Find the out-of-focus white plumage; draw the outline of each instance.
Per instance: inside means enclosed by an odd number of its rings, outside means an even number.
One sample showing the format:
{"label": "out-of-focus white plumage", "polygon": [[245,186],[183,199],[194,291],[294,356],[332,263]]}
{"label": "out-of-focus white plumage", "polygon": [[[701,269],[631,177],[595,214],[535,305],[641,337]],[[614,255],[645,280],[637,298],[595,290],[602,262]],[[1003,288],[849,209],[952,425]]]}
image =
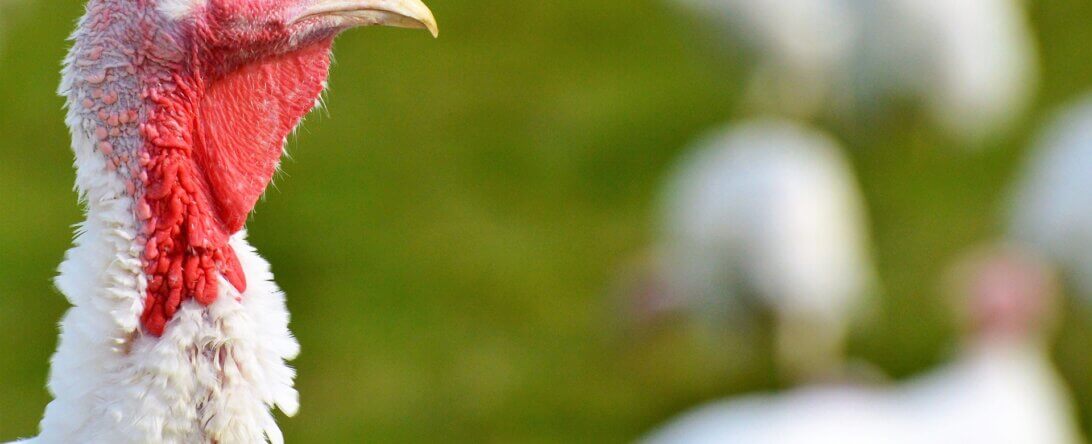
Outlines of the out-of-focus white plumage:
{"label": "out-of-focus white plumage", "polygon": [[[641,441],[646,444],[743,444],[747,443],[780,444],[802,443],[817,444],[851,444],[900,443],[900,436],[891,436],[895,441],[885,439],[877,441],[882,432],[898,427],[888,422],[899,419],[889,411],[893,409],[884,397],[866,390],[830,387],[826,388],[803,388],[779,395],[759,395],[711,403],[686,413]],[[855,434],[846,433],[851,427]]]}
{"label": "out-of-focus white plumage", "polygon": [[965,351],[957,360],[936,371],[893,388],[840,387],[804,388],[777,395],[758,396],[719,402],[697,408],[653,433],[642,442],[648,444],[872,444],[876,443],[935,444],[988,443],[1024,444],[1075,444],[1080,442],[1069,400],[1043,349],[1028,345],[982,344]]}
{"label": "out-of-focus white plumage", "polygon": [[885,443],[946,444],[971,443],[1042,444],[1073,444],[1081,442],[1072,402],[1051,363],[1044,339],[1052,322],[1056,288],[1050,269],[1035,257],[1011,248],[960,265],[960,291],[969,295],[964,304],[969,332],[959,356],[952,362],[928,374],[891,387],[834,386],[803,388],[778,395],[756,396],[720,402],[698,408],[651,434],[644,442],[650,444],[680,444],[725,443],[742,444]]}
{"label": "out-of-focus white plumage", "polygon": [[675,0],[683,5],[731,30],[733,34],[754,57],[757,65],[751,83],[750,97],[763,108],[792,115],[809,115],[815,113],[826,99],[842,65],[848,63],[853,53],[857,25],[848,0]]}
{"label": "out-of-focus white plumage", "polygon": [[920,103],[942,128],[954,135],[970,140],[983,140],[1002,130],[1025,111],[1038,85],[1038,57],[1033,36],[1020,0],[855,0],[861,26],[859,50],[856,62],[848,68],[854,71],[844,78],[851,83],[844,87],[864,103],[864,112],[895,99],[909,99]]}
{"label": "out-of-focus white plumage", "polygon": [[1092,193],[1092,95],[1060,112],[1041,133],[1033,147],[1030,158],[1012,194],[1008,229],[1010,237],[1023,242],[1040,250],[1042,254],[1057,262],[1087,301],[1092,302]]}
{"label": "out-of-focus white plumage", "polygon": [[825,109],[851,119],[882,113],[905,99],[922,107],[946,132],[965,140],[979,142],[1000,131],[1023,112],[1036,90],[1038,74],[1035,43],[1020,0],[674,0],[729,29],[755,57],[754,78],[747,93],[765,111],[808,117]]}
{"label": "out-of-focus white plumage", "polygon": [[[832,359],[823,353],[839,353],[847,325],[871,285],[874,274],[868,251],[868,238],[862,200],[851,171],[836,142],[814,130],[785,121],[759,120],[731,126],[704,138],[669,177],[662,213],[663,229],[661,260],[668,287],[676,303],[703,314],[738,316],[754,303],[772,312],[779,323],[782,345],[799,350],[782,350],[791,361],[797,353],[817,354],[804,359]],[[796,362],[789,365],[823,365],[828,363]]]}

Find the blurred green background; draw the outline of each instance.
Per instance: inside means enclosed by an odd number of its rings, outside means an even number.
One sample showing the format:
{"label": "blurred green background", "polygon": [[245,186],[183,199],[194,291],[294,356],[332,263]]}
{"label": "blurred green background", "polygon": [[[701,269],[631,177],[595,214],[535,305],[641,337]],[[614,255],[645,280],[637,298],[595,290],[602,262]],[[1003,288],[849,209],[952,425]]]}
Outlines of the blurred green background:
{"label": "blurred green background", "polygon": [[[435,42],[421,32],[369,28],[340,38],[325,111],[316,112],[289,145],[290,158],[249,224],[252,241],[270,261],[288,300],[303,353],[295,362],[303,406],[298,417],[281,421],[289,442],[625,442],[694,402],[777,385],[761,347],[707,349],[696,334],[667,330],[633,343],[619,336],[607,292],[621,265],[651,241],[653,197],[670,162],[699,132],[743,115],[738,99],[745,73],[734,57],[712,56],[703,29],[661,1],[589,0],[568,2],[430,1],[443,33]],[[862,328],[851,343],[854,354],[901,378],[926,369],[950,353],[954,333],[939,284],[946,262],[964,248],[997,235],[1002,198],[1033,131],[1050,110],[1092,86],[1092,3],[1082,0],[1027,1],[1039,37],[1044,73],[1038,105],[1011,137],[976,152],[958,149],[911,113],[890,126],[849,133],[832,128],[848,146],[870,206],[876,250],[885,290],[879,319]],[[83,7],[79,0],[0,0],[0,26],[5,27],[0,60],[0,438],[32,435],[48,398],[44,383],[65,301],[49,283],[81,217],[72,188],[71,154],[56,85],[66,37]],[[1082,403],[1084,420],[1092,411],[1092,314],[1074,305],[1056,344],[1057,362]]]}

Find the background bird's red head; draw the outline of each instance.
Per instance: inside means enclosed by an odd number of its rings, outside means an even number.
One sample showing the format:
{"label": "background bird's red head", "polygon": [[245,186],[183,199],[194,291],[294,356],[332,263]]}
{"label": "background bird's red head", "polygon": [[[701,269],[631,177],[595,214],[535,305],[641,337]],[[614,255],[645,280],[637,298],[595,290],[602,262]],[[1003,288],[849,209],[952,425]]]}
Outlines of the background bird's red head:
{"label": "background bird's red head", "polygon": [[953,270],[955,289],[962,296],[959,300],[970,331],[977,339],[1000,340],[1020,340],[1033,339],[1049,332],[1057,316],[1058,282],[1054,272],[1050,265],[1031,251],[1012,245],[1002,245],[976,250],[957,263]]}

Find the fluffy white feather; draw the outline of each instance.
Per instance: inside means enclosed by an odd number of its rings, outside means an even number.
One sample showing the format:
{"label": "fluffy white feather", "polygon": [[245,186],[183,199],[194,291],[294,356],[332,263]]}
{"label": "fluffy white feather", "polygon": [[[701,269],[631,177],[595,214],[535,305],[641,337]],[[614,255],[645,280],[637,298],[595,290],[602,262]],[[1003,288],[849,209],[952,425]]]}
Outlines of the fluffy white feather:
{"label": "fluffy white feather", "polygon": [[188,16],[196,9],[203,7],[207,4],[207,0],[158,0],[156,5],[158,11],[166,17],[172,20],[177,20]]}

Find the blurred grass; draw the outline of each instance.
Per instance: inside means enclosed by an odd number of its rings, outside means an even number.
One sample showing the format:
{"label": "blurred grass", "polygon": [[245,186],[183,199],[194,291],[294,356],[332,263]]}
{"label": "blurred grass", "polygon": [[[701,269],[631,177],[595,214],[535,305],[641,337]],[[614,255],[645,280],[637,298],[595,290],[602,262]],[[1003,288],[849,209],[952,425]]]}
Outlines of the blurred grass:
{"label": "blurred grass", "polygon": [[[773,385],[761,346],[728,347],[713,354],[687,332],[667,332],[643,344],[623,346],[612,335],[610,306],[602,296],[619,265],[649,242],[651,199],[668,164],[697,133],[737,116],[742,70],[731,58],[709,56],[701,31],[660,1],[508,2],[508,0],[431,1],[444,33],[436,42],[419,32],[372,29],[354,32],[339,41],[325,111],[314,114],[291,143],[282,174],[249,224],[252,241],[270,261],[289,299],[294,329],[305,351],[296,362],[303,407],[297,418],[281,421],[289,442],[624,442],[695,401]],[[1036,111],[1005,141],[975,154],[959,149],[911,116],[886,127],[840,134],[850,149],[869,202],[885,293],[881,319],[853,340],[853,351],[897,376],[910,375],[944,358],[952,334],[937,285],[946,261],[963,248],[997,234],[999,203],[1036,122],[1092,84],[1092,4],[1079,0],[1044,0],[1028,3],[1039,33],[1044,65],[1043,89]],[[56,86],[65,37],[82,8],[80,0],[0,4],[9,31],[0,60],[0,438],[33,434],[48,396],[44,388],[57,322],[67,305],[49,282],[80,217],[71,188],[71,157]],[[1059,340],[1058,360],[1087,412],[1092,411],[1091,314],[1074,308]]]}

